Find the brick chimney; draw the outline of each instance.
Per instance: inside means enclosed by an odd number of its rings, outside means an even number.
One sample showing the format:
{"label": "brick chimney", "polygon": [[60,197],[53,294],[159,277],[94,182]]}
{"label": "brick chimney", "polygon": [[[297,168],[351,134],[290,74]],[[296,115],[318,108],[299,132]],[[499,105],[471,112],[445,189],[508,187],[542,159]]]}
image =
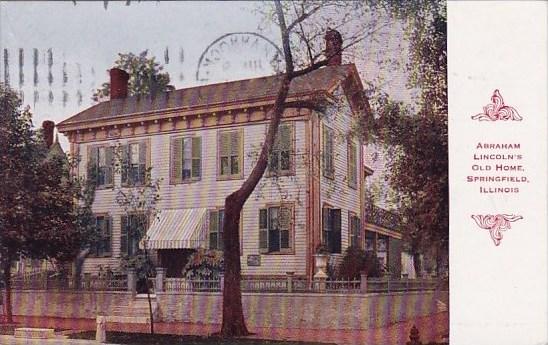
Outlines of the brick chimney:
{"label": "brick chimney", "polygon": [[52,146],[54,137],[54,132],[55,124],[54,122],[49,120],[45,120],[42,124],[42,128],[43,132],[44,140],[47,146],[48,149]]}
{"label": "brick chimney", "polygon": [[325,35],[325,42],[326,46],[325,51],[325,55],[328,60],[327,65],[341,65],[342,61],[342,46],[343,42],[341,34],[337,31],[333,29],[328,28]]}
{"label": "brick chimney", "polygon": [[110,99],[122,99],[127,97],[128,91],[128,86],[129,74],[125,71],[121,69],[117,68],[113,68],[109,70],[110,76]]}

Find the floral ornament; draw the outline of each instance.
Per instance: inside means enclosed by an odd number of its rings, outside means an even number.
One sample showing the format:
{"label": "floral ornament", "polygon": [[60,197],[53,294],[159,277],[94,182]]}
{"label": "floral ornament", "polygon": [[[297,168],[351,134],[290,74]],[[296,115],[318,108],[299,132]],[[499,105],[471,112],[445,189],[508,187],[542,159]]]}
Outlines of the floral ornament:
{"label": "floral ornament", "polygon": [[511,222],[514,222],[518,220],[523,219],[523,217],[519,215],[498,214],[496,215],[473,215],[471,216],[479,227],[483,229],[489,230],[492,239],[495,245],[498,246],[503,237],[502,232],[507,230],[511,228]]}
{"label": "floral ornament", "polygon": [[521,121],[522,118],[519,114],[516,109],[510,106],[505,105],[502,97],[498,89],[496,89],[493,94],[491,98],[492,103],[487,105],[483,107],[483,113],[480,113],[471,117],[473,120],[486,121],[495,121],[499,120],[506,121],[510,120],[515,121]]}

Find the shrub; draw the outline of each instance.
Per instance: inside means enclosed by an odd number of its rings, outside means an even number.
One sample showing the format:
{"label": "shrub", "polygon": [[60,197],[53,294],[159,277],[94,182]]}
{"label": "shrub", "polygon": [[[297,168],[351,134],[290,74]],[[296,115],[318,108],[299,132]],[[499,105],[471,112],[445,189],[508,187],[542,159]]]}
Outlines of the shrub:
{"label": "shrub", "polygon": [[351,246],[346,250],[338,271],[338,278],[348,280],[356,280],[360,278],[361,272],[365,272],[368,277],[381,277],[381,266],[379,261],[375,254],[371,252],[367,252],[356,246]]}
{"label": "shrub", "polygon": [[219,276],[224,270],[223,251],[213,250],[198,249],[197,251],[191,254],[186,265],[183,269],[183,276],[188,279],[207,280],[215,280],[219,279]]}

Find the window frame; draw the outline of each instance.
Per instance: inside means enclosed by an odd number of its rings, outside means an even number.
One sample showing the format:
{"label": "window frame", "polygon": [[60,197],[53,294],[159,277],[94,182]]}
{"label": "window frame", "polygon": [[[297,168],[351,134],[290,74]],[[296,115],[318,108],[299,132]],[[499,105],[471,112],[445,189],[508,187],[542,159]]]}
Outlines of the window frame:
{"label": "window frame", "polygon": [[[150,151],[151,153],[150,140],[148,139],[141,140],[132,140],[128,141],[120,146],[120,157],[121,155],[120,164],[120,176],[121,186],[124,187],[141,186],[145,185],[147,172],[150,167]],[[144,144],[146,149],[146,151],[144,155],[145,159],[144,166],[144,174],[143,172],[144,181],[136,183],[129,182],[129,169],[126,173],[124,170],[129,168],[130,163],[127,163],[127,167],[125,159],[129,162],[131,158],[130,146],[135,144],[139,145]],[[123,157],[124,155],[124,148],[122,147],[127,147],[127,157]],[[124,181],[124,174],[128,174],[125,183]],[[144,163],[139,162],[138,165],[142,165]],[[140,150],[139,152],[139,157],[141,155]]]}
{"label": "window frame", "polygon": [[[348,242],[349,247],[355,246],[361,249],[362,247],[361,225],[361,221],[355,212],[349,211],[348,214],[348,234],[349,244]],[[354,235],[353,225],[356,227]]]}
{"label": "window frame", "polygon": [[[123,222],[124,216],[127,220],[131,217],[143,216],[145,219],[145,229],[142,236],[145,236],[150,226],[150,221],[147,217],[145,213],[133,212],[129,213],[120,215],[120,243],[119,247],[120,253],[120,257],[125,255],[129,257],[133,257],[137,255],[143,251],[139,248],[139,244],[143,238],[137,239],[137,250],[130,255],[129,252],[130,239],[130,235],[129,231],[124,231],[124,220]],[[125,237],[126,251],[123,247],[124,242],[123,240],[124,236],[125,232]],[[126,227],[128,224],[128,220],[126,222]],[[131,231],[132,235],[135,231]]]}
{"label": "window frame", "polygon": [[[101,239],[99,239],[90,245],[90,252],[87,256],[94,258],[113,257],[113,250],[112,246],[113,242],[113,218],[107,213],[94,213],[93,216],[94,216],[95,226],[97,229],[97,222],[98,218],[103,218],[104,221],[107,221],[107,227],[101,230]],[[104,242],[105,238],[104,234],[105,230],[108,232],[108,236],[109,250],[105,251],[99,252],[99,248],[102,246],[98,246],[98,242]]]}
{"label": "window frame", "polygon": [[[216,162],[217,170],[217,180],[233,180],[242,179],[244,175],[243,173],[244,171],[244,133],[242,128],[233,128],[229,129],[217,130],[217,158]],[[232,174],[221,174],[221,159],[225,156],[221,156],[221,136],[224,134],[231,133],[237,131],[239,139],[238,156],[239,169],[238,173]],[[228,155],[229,170],[232,170],[232,155]]]}
{"label": "window frame", "polygon": [[[357,189],[358,185],[358,176],[357,169],[359,160],[357,150],[358,150],[358,146],[352,139],[348,139],[347,150],[347,183],[350,188]],[[352,152],[354,155],[354,165],[352,168],[351,160],[351,156]],[[350,173],[353,172],[353,175]],[[353,176],[353,179],[350,177]]]}
{"label": "window frame", "polygon": [[[93,159],[96,163],[95,174],[96,172],[95,181],[95,187],[97,190],[106,189],[110,189],[114,188],[115,180],[115,170],[114,153],[115,146],[111,145],[107,143],[102,143],[104,144],[89,145],[87,149],[87,167],[86,172],[89,178],[91,167],[91,158],[94,150],[96,150],[96,157]],[[104,168],[109,169],[108,174],[111,180],[110,183],[106,183],[107,177],[106,179],[107,173],[105,173],[105,183],[99,185],[99,170],[103,166],[99,165],[100,158],[100,150],[105,148],[105,160],[108,160],[107,150],[111,150],[110,164],[105,165]]]}
{"label": "window frame", "polygon": [[[202,180],[203,174],[203,141],[202,136],[198,135],[183,135],[181,136],[174,136],[170,138],[170,156],[169,154],[170,167],[169,171],[170,183],[172,185],[181,184],[185,184],[197,182]],[[187,139],[191,140],[191,167],[190,178],[183,178],[184,162],[184,141]],[[176,175],[175,171],[176,167],[177,159],[175,159],[175,141],[180,140],[182,141],[181,148],[181,155],[180,159],[181,169],[181,178],[179,179]],[[194,139],[198,139],[200,143],[199,147],[200,153],[199,158],[194,157]],[[193,164],[195,159],[199,159],[199,172],[200,170],[199,176],[193,176],[193,170],[194,166]]]}
{"label": "window frame", "polygon": [[[321,244],[327,248],[331,254],[342,254],[342,208],[336,208],[328,204],[324,204],[322,208],[322,215],[321,238]],[[334,220],[328,220],[335,212],[339,212],[339,222],[340,222],[338,231],[335,231],[334,226],[335,225]],[[332,243],[329,242],[329,236],[325,233],[332,232],[336,234],[332,236],[334,236],[338,233],[338,237],[332,237],[339,240]],[[327,216],[327,220],[325,214],[327,209]],[[330,222],[331,224],[331,228],[329,228]],[[327,227],[330,230],[326,230]]]}
{"label": "window frame", "polygon": [[[271,151],[268,156],[268,160],[266,172],[266,177],[293,176],[296,174],[295,164],[296,128],[294,121],[285,121],[280,123],[274,143]],[[290,147],[289,152],[289,169],[285,170],[275,169],[275,170],[271,168],[271,157],[274,152],[276,152],[278,157],[278,166],[282,165],[281,164],[281,152],[284,150],[278,150],[276,146],[277,142],[276,144],[276,139],[279,138],[280,133],[282,125],[289,127],[290,135],[289,143]],[[268,125],[266,127],[265,137],[268,130]]]}
{"label": "window frame", "polygon": [[[328,126],[324,123],[322,123],[322,143],[321,147],[322,151],[322,175],[327,178],[331,179],[335,179],[335,156],[334,129]],[[330,142],[331,144],[330,150],[328,150],[327,143]],[[330,164],[328,167],[328,155]]]}
{"label": "window frame", "polygon": [[[259,214],[257,218],[257,228],[259,232],[259,238],[258,249],[260,255],[295,255],[295,204],[292,202],[283,202],[281,203],[268,203],[259,209]],[[289,209],[289,226],[287,230],[288,232],[288,248],[281,248],[281,231],[280,229],[279,242],[279,249],[276,251],[270,251],[270,246],[270,209],[277,208],[279,209],[284,208]],[[260,212],[266,209],[267,215],[267,243],[266,248],[261,246],[261,236],[260,232],[263,231],[261,227],[261,219]]]}

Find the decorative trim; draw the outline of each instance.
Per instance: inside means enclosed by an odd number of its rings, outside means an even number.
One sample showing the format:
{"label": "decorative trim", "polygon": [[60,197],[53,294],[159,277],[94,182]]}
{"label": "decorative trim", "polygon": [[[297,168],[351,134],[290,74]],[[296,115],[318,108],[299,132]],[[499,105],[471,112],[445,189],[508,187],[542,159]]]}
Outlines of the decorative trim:
{"label": "decorative trim", "polygon": [[472,215],[471,218],[476,222],[477,226],[483,229],[489,230],[490,235],[495,245],[495,246],[499,246],[503,236],[502,232],[512,228],[510,222],[515,222],[524,218],[520,215],[508,214],[500,214],[492,215],[488,214],[486,215]]}
{"label": "decorative trim", "polygon": [[492,103],[487,105],[483,107],[483,112],[470,117],[474,120],[485,121],[520,121],[523,119],[515,108],[505,105],[501,94],[497,88],[493,94],[491,98]]}

